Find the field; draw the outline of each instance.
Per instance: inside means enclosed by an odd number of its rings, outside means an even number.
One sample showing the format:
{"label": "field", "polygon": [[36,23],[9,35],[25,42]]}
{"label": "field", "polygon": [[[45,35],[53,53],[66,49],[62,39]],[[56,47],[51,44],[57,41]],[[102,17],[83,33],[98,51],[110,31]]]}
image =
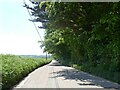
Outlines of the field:
{"label": "field", "polygon": [[2,72],[0,72],[0,75],[2,75],[2,82],[0,84],[2,86],[2,90],[7,90],[11,88],[15,85],[26,76],[31,72],[37,68],[50,62],[51,61],[50,59],[46,60],[45,58],[30,58],[18,56],[12,55],[0,55],[0,65],[2,69],[0,69]]}

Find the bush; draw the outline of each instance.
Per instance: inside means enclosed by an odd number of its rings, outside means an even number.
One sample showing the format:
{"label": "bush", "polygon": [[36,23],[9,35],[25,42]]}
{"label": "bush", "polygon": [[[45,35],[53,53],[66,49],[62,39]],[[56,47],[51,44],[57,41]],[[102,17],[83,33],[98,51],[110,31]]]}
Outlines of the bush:
{"label": "bush", "polygon": [[16,84],[24,77],[34,70],[34,69],[38,68],[38,67],[48,63],[51,61],[49,60],[46,61],[44,58],[28,58],[12,55],[0,55],[0,62],[2,62],[2,81],[1,85],[2,83],[2,88],[3,90],[7,90],[14,86]]}

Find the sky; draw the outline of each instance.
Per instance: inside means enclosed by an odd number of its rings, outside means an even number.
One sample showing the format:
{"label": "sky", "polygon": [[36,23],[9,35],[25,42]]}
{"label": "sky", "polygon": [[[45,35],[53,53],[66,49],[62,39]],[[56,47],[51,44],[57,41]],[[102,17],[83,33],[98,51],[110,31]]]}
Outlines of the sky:
{"label": "sky", "polygon": [[[40,39],[38,35],[32,22],[29,21],[30,17],[25,7],[23,7],[23,0],[1,0],[0,3],[0,54],[6,54],[23,55],[42,55],[46,53],[43,53],[43,49],[40,48],[40,43],[37,42],[40,40]],[[44,31],[43,29],[39,29],[39,32],[43,40],[44,33]],[[37,23],[36,25],[41,25],[41,23]],[[29,5],[29,1],[27,0],[26,1]]]}

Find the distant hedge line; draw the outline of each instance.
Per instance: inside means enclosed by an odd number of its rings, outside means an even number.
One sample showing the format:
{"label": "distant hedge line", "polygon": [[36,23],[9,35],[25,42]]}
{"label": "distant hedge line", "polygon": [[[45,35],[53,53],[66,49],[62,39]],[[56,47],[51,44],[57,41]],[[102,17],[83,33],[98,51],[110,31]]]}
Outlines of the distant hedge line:
{"label": "distant hedge line", "polygon": [[35,69],[38,68],[38,67],[48,63],[51,61],[50,59],[46,61],[44,58],[27,58],[19,56],[11,55],[0,55],[0,64],[2,64],[2,83],[0,83],[2,86],[2,90],[7,90],[11,88],[27,75]]}

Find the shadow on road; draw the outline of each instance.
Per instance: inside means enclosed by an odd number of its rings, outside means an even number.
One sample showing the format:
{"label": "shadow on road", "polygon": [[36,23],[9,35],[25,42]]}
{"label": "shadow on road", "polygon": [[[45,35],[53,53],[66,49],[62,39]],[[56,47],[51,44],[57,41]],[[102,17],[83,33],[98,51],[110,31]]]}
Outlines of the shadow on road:
{"label": "shadow on road", "polygon": [[58,62],[51,62],[53,63],[49,64],[49,66],[64,66]]}
{"label": "shadow on road", "polygon": [[[78,71],[74,69],[70,69],[63,66],[59,63],[57,62],[52,63],[50,66],[54,66],[61,67],[61,66],[65,68],[64,69],[60,71],[54,72],[53,73],[57,76],[55,76],[52,78],[64,77],[66,81],[67,80],[69,79],[78,81],[78,84],[81,85],[89,85],[100,86],[106,89],[120,89],[120,85],[119,84],[108,81],[99,77],[94,76],[90,74],[80,71]],[[90,83],[87,83],[88,82]]]}

